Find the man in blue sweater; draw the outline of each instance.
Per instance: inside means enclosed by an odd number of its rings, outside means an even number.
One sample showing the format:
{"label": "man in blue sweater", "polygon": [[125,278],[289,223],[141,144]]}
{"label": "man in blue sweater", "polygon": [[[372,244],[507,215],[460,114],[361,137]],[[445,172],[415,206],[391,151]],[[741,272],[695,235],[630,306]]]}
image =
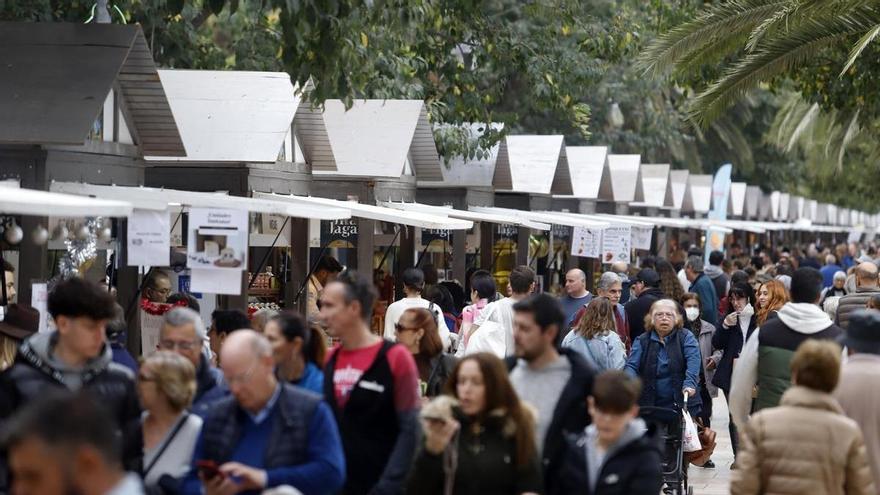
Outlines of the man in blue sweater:
{"label": "man in blue sweater", "polygon": [[[251,330],[240,330],[228,335],[220,352],[224,376],[231,395],[215,403],[207,415],[193,454],[193,468],[184,481],[181,492],[185,494],[219,495],[245,493],[260,493],[265,489],[281,486],[291,486],[306,495],[332,494],[339,491],[345,480],[345,462],[339,433],[331,410],[317,395],[288,384],[281,384],[275,378],[271,347],[265,337]],[[199,468],[206,460],[216,464],[217,470]]]}
{"label": "man in blue sweater", "polygon": [[692,256],[688,258],[685,267],[685,273],[691,284],[690,288],[690,292],[698,294],[702,304],[702,308],[701,318],[714,326],[718,324],[718,309],[719,299],[714,284],[710,278],[704,274],[704,266],[703,259],[699,256]]}

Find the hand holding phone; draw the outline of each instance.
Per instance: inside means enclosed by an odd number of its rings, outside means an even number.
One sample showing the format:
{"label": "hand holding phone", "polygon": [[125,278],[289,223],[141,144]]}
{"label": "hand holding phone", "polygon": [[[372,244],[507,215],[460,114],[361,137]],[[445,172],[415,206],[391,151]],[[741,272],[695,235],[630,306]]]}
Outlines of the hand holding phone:
{"label": "hand holding phone", "polygon": [[218,476],[222,479],[225,478],[225,474],[220,469],[216,462],[212,460],[197,460],[196,466],[201,478],[205,480],[211,480]]}

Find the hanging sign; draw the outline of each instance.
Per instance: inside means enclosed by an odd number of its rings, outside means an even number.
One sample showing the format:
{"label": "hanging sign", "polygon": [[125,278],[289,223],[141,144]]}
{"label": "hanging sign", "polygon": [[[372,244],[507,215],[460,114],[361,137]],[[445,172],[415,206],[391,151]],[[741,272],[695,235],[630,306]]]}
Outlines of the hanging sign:
{"label": "hanging sign", "polygon": [[574,227],[572,231],[571,254],[574,256],[592,258],[599,258],[601,253],[601,249],[602,229],[598,229],[582,227]]}
{"label": "hanging sign", "polygon": [[602,244],[602,256],[601,261],[608,264],[618,262],[630,263],[631,237],[631,230],[630,226],[616,226],[603,229]]}
{"label": "hanging sign", "polygon": [[247,265],[248,231],[248,215],[246,211],[238,210],[201,208],[194,208],[190,211],[189,218],[187,253],[187,264],[192,269],[242,272]]}
{"label": "hanging sign", "polygon": [[138,209],[134,209],[127,222],[127,266],[168,266],[170,253],[170,219],[168,211],[158,211]]}
{"label": "hanging sign", "polygon": [[160,332],[164,319],[164,314],[153,314],[147,311],[141,310],[140,311],[141,353],[144,356],[148,356],[156,351],[159,340]]}
{"label": "hanging sign", "polygon": [[425,246],[434,241],[441,241],[452,242],[452,234],[450,230],[446,229],[422,229],[421,232],[422,245]]}
{"label": "hanging sign", "polygon": [[321,221],[321,228],[320,237],[322,245],[327,245],[331,248],[354,248],[357,243],[359,234],[358,229],[358,220],[355,218]]}
{"label": "hanging sign", "polygon": [[631,226],[631,233],[632,241],[631,239],[632,248],[640,250],[650,250],[651,246],[653,231],[653,227],[635,226]]}
{"label": "hanging sign", "polygon": [[514,240],[518,237],[518,233],[519,227],[515,225],[507,224],[499,224],[495,226],[495,234],[497,239],[514,239]]}
{"label": "hanging sign", "polygon": [[39,311],[40,317],[38,327],[38,332],[45,332],[49,331],[48,322],[48,310],[47,306],[48,298],[48,287],[46,283],[32,283],[31,307]]}
{"label": "hanging sign", "polygon": [[570,240],[572,237],[572,227],[564,225],[552,224],[552,233],[554,240]]}

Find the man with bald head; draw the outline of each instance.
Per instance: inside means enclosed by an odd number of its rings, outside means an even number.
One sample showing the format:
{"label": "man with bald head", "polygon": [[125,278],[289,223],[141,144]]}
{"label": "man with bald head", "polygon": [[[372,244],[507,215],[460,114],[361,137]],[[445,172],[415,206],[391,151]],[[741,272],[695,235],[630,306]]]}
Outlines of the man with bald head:
{"label": "man with bald head", "polygon": [[880,286],[878,286],[878,266],[872,262],[861,262],[855,269],[856,287],[856,292],[841,297],[839,301],[835,322],[844,329],[848,329],[849,318],[852,313],[857,310],[864,309],[868,301],[875,295],[880,293]]}
{"label": "man with bald head", "polygon": [[[305,494],[335,493],[343,486],[345,475],[345,462],[339,433],[329,407],[316,395],[294,386],[278,382],[275,376],[271,345],[265,337],[252,330],[240,330],[228,335],[220,351],[223,372],[230,395],[214,404],[207,415],[193,455],[193,469],[184,481],[181,492],[185,494],[255,494],[274,487],[288,485]],[[217,471],[198,468],[205,460],[216,464]]]}
{"label": "man with bald head", "polygon": [[573,321],[579,310],[591,301],[592,295],[586,288],[586,274],[580,269],[576,268],[568,271],[566,275],[564,289],[566,294],[561,297],[559,301],[565,316],[565,326],[562,332],[564,335],[571,326]]}

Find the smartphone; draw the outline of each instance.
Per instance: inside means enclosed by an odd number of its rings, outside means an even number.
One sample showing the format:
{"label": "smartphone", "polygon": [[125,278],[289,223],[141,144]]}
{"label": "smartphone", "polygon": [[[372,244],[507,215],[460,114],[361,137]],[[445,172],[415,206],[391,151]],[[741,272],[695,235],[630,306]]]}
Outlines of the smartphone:
{"label": "smartphone", "polygon": [[204,479],[209,480],[214,478],[218,476],[224,479],[225,475],[219,469],[218,465],[215,461],[211,460],[197,460],[196,465],[197,469]]}

